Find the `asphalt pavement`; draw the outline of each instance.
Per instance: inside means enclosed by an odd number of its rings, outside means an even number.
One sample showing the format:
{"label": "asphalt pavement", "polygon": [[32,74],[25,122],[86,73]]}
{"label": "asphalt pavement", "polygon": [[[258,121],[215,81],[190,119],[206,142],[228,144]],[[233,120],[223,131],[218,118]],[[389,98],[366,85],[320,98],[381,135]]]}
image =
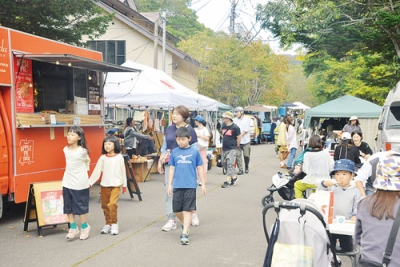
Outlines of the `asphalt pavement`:
{"label": "asphalt pavement", "polygon": [[[271,185],[271,176],[281,170],[272,144],[261,144],[251,146],[250,172],[240,176],[237,185],[224,189],[219,186],[226,180],[221,168],[213,167],[207,172],[207,195],[201,197],[201,189],[197,190],[198,195],[197,204],[200,226],[190,228],[190,244],[186,246],[180,245],[180,223],[177,229],[164,233],[161,228],[167,220],[164,207],[164,176],[152,173],[150,180],[139,184],[142,193],[143,201],[131,200],[128,192],[120,196],[118,212],[120,234],[115,236],[99,234],[104,224],[104,219],[99,200],[99,185],[95,185],[90,192],[90,211],[88,218],[91,230],[89,239],[82,241],[78,239],[71,241],[66,241],[67,225],[44,228],[42,237],[38,237],[36,223],[29,223],[28,233],[23,231],[24,205],[9,205],[0,221],[0,260],[1,266],[118,266],[238,266],[262,266],[267,245],[263,230],[261,198],[268,193],[266,188]],[[276,216],[268,216],[268,226],[272,223]],[[280,200],[277,193],[275,199]]]}

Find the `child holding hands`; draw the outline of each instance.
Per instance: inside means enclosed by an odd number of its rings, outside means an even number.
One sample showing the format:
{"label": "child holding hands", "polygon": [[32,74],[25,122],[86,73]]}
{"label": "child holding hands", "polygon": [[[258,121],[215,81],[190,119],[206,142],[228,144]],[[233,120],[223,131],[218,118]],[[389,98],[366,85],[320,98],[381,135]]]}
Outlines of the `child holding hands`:
{"label": "child holding hands", "polygon": [[64,147],[63,151],[66,159],[66,168],[62,180],[64,205],[63,209],[65,215],[66,213],[69,219],[70,227],[66,239],[71,240],[80,232],[75,221],[75,215],[80,216],[81,228],[80,240],[86,240],[89,236],[90,227],[86,219],[86,215],[89,211],[89,192],[88,173],[90,162],[88,150],[84,134],[83,129],[78,126],[72,126],[67,133],[67,141],[68,145]]}
{"label": "child holding hands", "polygon": [[199,151],[188,144],[191,138],[190,130],[186,127],[181,127],[176,130],[176,141],[179,147],[175,148],[171,152],[169,164],[170,165],[168,185],[168,194],[173,197],[172,201],[173,211],[183,225],[182,233],[180,237],[182,245],[189,245],[189,240],[188,235],[192,217],[192,213],[196,208],[196,190],[197,186],[196,169],[202,182],[202,192],[204,196],[206,193],[205,176],[203,164]]}
{"label": "child holding hands", "polygon": [[89,180],[90,187],[99,179],[102,173],[102,178],[100,183],[101,189],[101,203],[105,218],[105,225],[101,231],[101,234],[106,234],[110,233],[113,235],[119,234],[118,222],[117,215],[118,207],[117,203],[119,198],[121,184],[123,188],[123,193],[125,193],[127,184],[126,175],[125,163],[122,155],[120,154],[121,148],[118,138],[114,136],[108,136],[103,140],[102,153]]}
{"label": "child holding hands", "polygon": [[[354,162],[348,159],[341,159],[336,161],[335,160],[334,168],[330,174],[334,176],[334,179],[323,180],[318,187],[319,190],[332,191],[334,192],[334,216],[345,216],[347,220],[356,221],[357,205],[361,198],[360,192],[356,186],[350,183],[356,174],[354,170],[355,166]],[[331,234],[334,240],[339,240],[340,246],[342,252],[349,252],[354,250],[354,244],[352,236],[346,235]]]}

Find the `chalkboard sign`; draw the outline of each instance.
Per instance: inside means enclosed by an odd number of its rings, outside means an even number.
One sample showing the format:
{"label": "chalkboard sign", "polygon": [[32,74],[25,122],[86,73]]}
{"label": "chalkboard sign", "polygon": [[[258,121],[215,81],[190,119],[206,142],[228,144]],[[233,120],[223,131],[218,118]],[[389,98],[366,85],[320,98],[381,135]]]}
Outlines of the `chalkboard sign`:
{"label": "chalkboard sign", "polygon": [[57,181],[53,182],[34,183],[30,185],[27,204],[26,205],[24,220],[24,231],[28,231],[28,222],[37,222],[38,232],[39,236],[43,236],[42,231],[42,227],[49,226],[55,226],[61,224],[69,224],[68,219],[66,214],[63,214],[63,201],[62,186],[61,181]]}

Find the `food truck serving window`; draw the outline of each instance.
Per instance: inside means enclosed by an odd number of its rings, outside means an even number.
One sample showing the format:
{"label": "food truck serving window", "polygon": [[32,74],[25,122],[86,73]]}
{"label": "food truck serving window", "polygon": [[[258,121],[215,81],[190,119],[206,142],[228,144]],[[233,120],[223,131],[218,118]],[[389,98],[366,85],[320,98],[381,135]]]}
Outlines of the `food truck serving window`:
{"label": "food truck serving window", "polygon": [[[74,120],[78,119],[81,124],[102,124],[102,104],[101,100],[102,92],[102,72],[106,72],[110,71],[117,72],[134,72],[138,70],[107,63],[82,58],[70,55],[50,55],[46,54],[42,55],[21,55],[14,56],[15,89],[17,120],[19,123],[18,127],[34,127],[43,124],[75,124]],[[57,118],[53,117],[51,121],[48,117],[44,118],[43,114],[56,114]],[[34,119],[36,113],[38,118]]]}
{"label": "food truck serving window", "polygon": [[[66,66],[57,65],[45,62],[32,61],[32,67],[34,102],[34,112],[38,112],[49,111],[49,113],[59,113],[85,115],[100,115],[100,86],[98,78],[99,74],[95,71],[91,71],[83,69],[73,68]],[[89,98],[92,105],[89,108]]]}

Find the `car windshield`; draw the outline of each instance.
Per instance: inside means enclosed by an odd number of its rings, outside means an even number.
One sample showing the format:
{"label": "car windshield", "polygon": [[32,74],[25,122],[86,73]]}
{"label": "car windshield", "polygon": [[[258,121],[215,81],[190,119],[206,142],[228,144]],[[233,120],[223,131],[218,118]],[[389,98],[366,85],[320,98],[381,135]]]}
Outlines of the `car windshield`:
{"label": "car windshield", "polygon": [[392,107],[391,105],[388,113],[387,126],[388,129],[399,129],[400,127],[400,103],[397,102],[397,103],[392,104]]}

